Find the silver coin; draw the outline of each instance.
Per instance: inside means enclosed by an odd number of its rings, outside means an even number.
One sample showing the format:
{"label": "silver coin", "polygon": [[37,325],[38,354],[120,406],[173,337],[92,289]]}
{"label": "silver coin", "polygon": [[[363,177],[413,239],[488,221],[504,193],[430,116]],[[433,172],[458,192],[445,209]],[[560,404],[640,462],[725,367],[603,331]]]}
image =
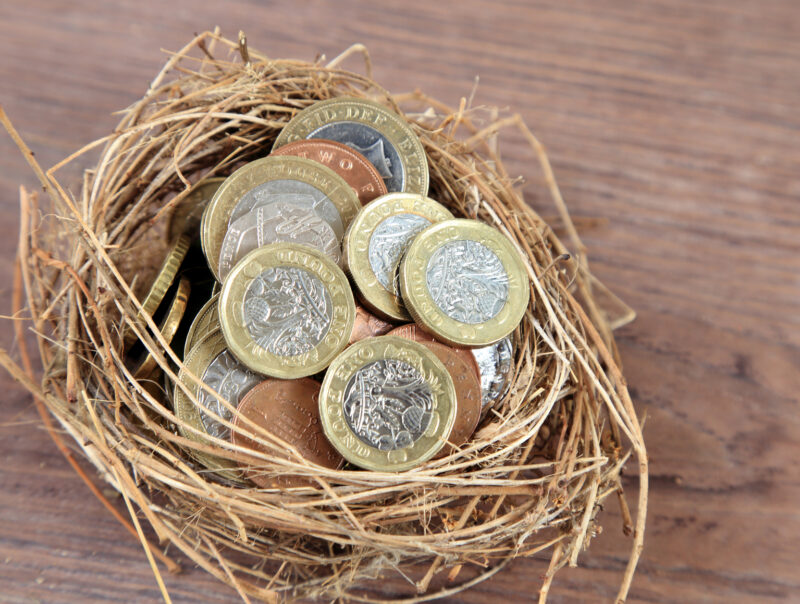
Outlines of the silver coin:
{"label": "silver coin", "polygon": [[513,361],[513,345],[511,337],[507,336],[496,343],[488,346],[470,349],[479,367],[482,398],[482,409],[486,410],[497,402],[506,394],[508,387],[508,380],[511,373]]}
{"label": "silver coin", "polygon": [[381,359],[363,366],[350,378],[345,389],[343,407],[345,418],[350,427],[360,440],[377,449],[387,451],[408,447],[421,437],[427,429],[432,419],[433,395],[430,387],[420,372],[408,363],[394,359]]}
{"label": "silver coin", "polygon": [[376,169],[384,181],[389,192],[400,192],[404,190],[406,175],[398,151],[390,141],[379,131],[365,124],[348,121],[339,121],[326,124],[311,132],[306,138],[326,139],[336,141],[345,144],[363,155]]}
{"label": "silver coin", "polygon": [[426,271],[427,287],[436,305],[448,316],[462,323],[473,324],[483,323],[495,317],[502,309],[508,299],[509,289],[509,279],[502,262],[493,251],[479,242],[471,240],[455,240],[444,244],[435,251],[429,260]]}
{"label": "silver coin", "polygon": [[[248,391],[263,380],[264,378],[252,372],[234,358],[228,351],[224,350],[213,359],[201,376],[202,381],[219,394],[235,408]],[[205,430],[209,435],[222,439],[228,439],[231,430],[204,410],[207,410],[229,422],[233,414],[215,397],[202,389],[198,392],[198,400],[201,406],[199,410],[201,421]]]}
{"label": "silver coin", "polygon": [[331,295],[320,279],[304,269],[293,267],[274,267],[264,271],[252,281],[245,292],[242,303],[242,312],[244,327],[257,345],[278,356],[294,357],[316,348],[329,331],[332,322],[333,312]]}
{"label": "silver coin", "polygon": [[266,205],[258,206],[248,213],[230,224],[224,238],[220,254],[218,269],[219,278],[223,281],[235,264],[249,252],[270,243],[281,242],[295,243],[308,245],[317,249],[339,264],[341,260],[341,246],[332,226],[310,208],[279,201]]}
{"label": "silver coin", "polygon": [[370,238],[368,246],[368,257],[372,271],[381,285],[396,296],[400,297],[399,278],[399,268],[400,260],[415,236],[421,231],[432,224],[427,218],[416,214],[405,213],[390,216],[381,222],[375,229]]}
{"label": "silver coin", "polygon": [[332,201],[321,191],[312,185],[298,180],[284,179],[266,182],[248,191],[241,197],[232,210],[229,225],[251,212],[254,208],[278,202],[288,203],[297,206],[310,208],[328,223],[334,230],[337,240],[341,241],[345,227],[338,209]]}

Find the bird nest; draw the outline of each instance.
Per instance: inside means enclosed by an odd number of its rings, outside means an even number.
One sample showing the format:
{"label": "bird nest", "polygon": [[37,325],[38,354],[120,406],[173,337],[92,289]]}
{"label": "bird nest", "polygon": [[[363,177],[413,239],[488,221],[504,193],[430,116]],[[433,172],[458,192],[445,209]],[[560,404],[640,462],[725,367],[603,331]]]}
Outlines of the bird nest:
{"label": "bird nest", "polygon": [[[19,310],[26,302],[44,373],[35,381],[21,321],[17,321],[17,359],[0,350],[0,362],[34,394],[52,433],[76,469],[83,472],[69,450],[77,447],[121,496],[131,520],[106,500],[108,507],[140,538],[162,590],[159,561],[175,571],[175,549],[247,598],[281,601],[307,597],[377,602],[389,597],[418,602],[454,593],[489,578],[515,558],[550,555],[539,593],[544,600],[556,570],[576,563],[579,554],[599,531],[597,512],[608,495],[618,497],[625,531],[632,534],[631,553],[618,595],[624,600],[642,546],[646,500],[646,457],[640,426],[626,388],[612,332],[613,324],[628,320],[606,304],[615,300],[589,272],[585,250],[565,207],[543,148],[517,115],[505,117],[463,101],[456,110],[420,92],[392,96],[372,79],[368,53],[358,45],[329,63],[272,59],[247,47],[243,35],[236,42],[207,31],[173,54],[141,99],[125,110],[114,132],[79,151],[44,173],[3,114],[1,118],[41,180],[48,203],[23,190],[15,302]],[[197,442],[181,436],[180,422],[160,391],[176,382],[182,358],[171,350],[140,303],[166,251],[164,224],[200,177],[228,175],[242,163],[267,155],[277,134],[293,115],[316,101],[341,95],[375,98],[405,117],[425,147],[430,167],[430,196],[459,216],[482,220],[508,235],[526,260],[531,295],[528,310],[513,336],[516,349],[509,390],[461,451],[400,474],[312,467],[298,455],[259,457],[266,471],[309,476],[314,486],[268,489],[229,482],[195,464],[197,456],[208,455],[242,461],[242,450],[223,440]],[[541,173],[541,200],[552,198],[556,218],[549,225],[523,200],[520,181],[509,174],[497,153],[497,131],[513,126],[531,146]],[[157,359],[168,385],[135,379],[123,351],[126,330],[134,332]],[[638,459],[639,493],[636,521],[629,514],[621,484],[622,468],[632,453]],[[54,176],[66,166],[87,165],[94,163],[73,195]],[[363,55],[366,76],[338,67],[348,56]],[[394,574],[409,582],[375,583]],[[58,434],[65,432],[75,440],[69,448]],[[53,431],[52,416],[62,429]]]}

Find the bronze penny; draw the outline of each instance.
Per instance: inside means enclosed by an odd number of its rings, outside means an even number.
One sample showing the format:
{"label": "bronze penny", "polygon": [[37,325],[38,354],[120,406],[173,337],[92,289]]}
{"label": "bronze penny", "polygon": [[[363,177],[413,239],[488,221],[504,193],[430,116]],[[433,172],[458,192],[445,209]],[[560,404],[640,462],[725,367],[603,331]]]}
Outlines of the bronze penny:
{"label": "bronze penny", "polygon": [[[236,429],[231,430],[231,439],[234,444],[264,453],[290,458],[290,453],[281,453],[279,444],[270,448],[270,441],[257,435],[252,427],[242,420],[246,418],[291,446],[307,461],[325,467],[335,469],[342,465],[343,459],[325,437],[319,417],[319,401],[320,383],[308,378],[293,380],[268,379],[255,386],[247,393],[238,406],[233,422]],[[248,478],[257,485],[264,488],[310,486],[316,484],[313,480],[302,476],[285,475],[278,477],[266,475],[252,467],[244,471]]]}
{"label": "bronze penny", "polygon": [[356,314],[352,333],[350,338],[349,345],[363,339],[384,335],[395,327],[394,325],[383,320],[370,313],[360,306],[356,304]]}
{"label": "bronze penny", "polygon": [[[393,335],[413,340],[419,342],[429,342],[442,343],[433,336],[419,327],[418,325],[412,323],[399,326],[390,331],[387,335]],[[474,372],[479,381],[481,377],[480,368],[474,356],[469,349],[445,344],[450,348],[457,352],[467,364]]]}
{"label": "bronze penny", "polygon": [[340,175],[355,191],[362,205],[380,196],[387,194],[386,185],[375,167],[360,153],[348,146],[338,142],[321,139],[297,140],[282,146],[272,151],[271,155],[293,155],[321,163]]}
{"label": "bronze penny", "polygon": [[420,342],[433,352],[446,367],[452,378],[456,392],[456,417],[448,440],[448,444],[434,458],[444,457],[453,453],[455,447],[459,447],[468,441],[474,432],[480,419],[482,404],[480,381],[471,367],[457,350],[447,345],[436,342],[424,342]]}

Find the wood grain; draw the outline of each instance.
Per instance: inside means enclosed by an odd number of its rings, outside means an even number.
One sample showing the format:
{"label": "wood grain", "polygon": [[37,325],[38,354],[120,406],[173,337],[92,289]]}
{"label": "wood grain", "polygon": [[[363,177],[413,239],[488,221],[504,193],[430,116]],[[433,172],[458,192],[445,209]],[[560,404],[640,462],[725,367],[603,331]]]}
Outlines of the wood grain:
{"label": "wood grain", "polygon": [[[371,48],[376,78],[394,92],[419,88],[455,105],[472,91],[475,75],[480,77],[475,103],[518,110],[549,150],[563,192],[573,214],[607,220],[584,234],[597,275],[640,312],[638,321],[619,332],[619,343],[634,401],[647,417],[645,433],[651,459],[652,491],[645,550],[629,599],[638,602],[742,602],[800,601],[798,541],[800,537],[800,420],[797,413],[800,388],[800,145],[800,83],[800,4],[791,0],[711,0],[479,2],[324,2],[301,0],[290,3],[155,1],[100,3],[40,0],[0,4],[0,101],[43,164],[50,165],[83,144],[107,133],[117,121],[110,114],[139,97],[165,59],[159,48],[178,49],[196,32],[219,24],[230,37],[244,27],[252,45],[274,55],[313,58],[319,51],[332,57],[357,40]],[[4,375],[0,379],[5,394],[0,414],[0,602],[157,602],[160,596],[140,547],[93,498],[64,462],[37,420],[30,398]],[[614,502],[602,515],[603,533],[581,559],[581,566],[556,576],[551,602],[611,601],[616,591],[629,550]],[[0,278],[9,285],[17,232],[17,185],[37,185],[8,138],[0,135]],[[494,579],[448,602],[534,601],[545,564],[535,560],[516,563]],[[182,575],[165,578],[175,602],[235,602],[235,594],[190,566]],[[511,134],[501,146],[512,171],[527,176],[531,201],[544,215],[553,213],[534,193],[539,177],[521,139]],[[4,347],[12,345],[10,321],[0,322]],[[379,588],[387,596],[398,592],[399,582],[388,582]],[[10,286],[3,289],[3,314],[10,308]],[[631,502],[635,503],[635,481],[629,483]]]}

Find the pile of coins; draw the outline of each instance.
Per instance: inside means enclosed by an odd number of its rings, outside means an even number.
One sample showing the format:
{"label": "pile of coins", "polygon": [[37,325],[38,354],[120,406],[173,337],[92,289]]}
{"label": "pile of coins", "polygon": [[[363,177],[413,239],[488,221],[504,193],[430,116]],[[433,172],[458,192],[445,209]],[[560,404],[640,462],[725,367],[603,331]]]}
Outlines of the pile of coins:
{"label": "pile of coins", "polygon": [[[252,464],[235,463],[198,452],[195,459],[218,474],[267,488],[308,485],[308,476],[267,473],[262,459],[302,460],[335,470],[346,465],[387,472],[408,470],[432,458],[449,455],[467,444],[483,416],[503,397],[512,368],[513,350],[511,336],[528,308],[529,288],[526,266],[508,237],[480,221],[454,218],[448,209],[428,197],[428,162],[421,142],[405,120],[378,102],[342,97],[315,103],[298,113],[279,134],[269,155],[243,165],[225,179],[211,178],[199,182],[173,212],[168,230],[172,246],[143,308],[160,324],[162,336],[183,359],[183,366],[171,400],[182,436],[204,444],[217,437],[255,453]],[[135,370],[136,378],[152,377],[157,364],[146,354]],[[201,252],[210,274],[190,263]]]}

